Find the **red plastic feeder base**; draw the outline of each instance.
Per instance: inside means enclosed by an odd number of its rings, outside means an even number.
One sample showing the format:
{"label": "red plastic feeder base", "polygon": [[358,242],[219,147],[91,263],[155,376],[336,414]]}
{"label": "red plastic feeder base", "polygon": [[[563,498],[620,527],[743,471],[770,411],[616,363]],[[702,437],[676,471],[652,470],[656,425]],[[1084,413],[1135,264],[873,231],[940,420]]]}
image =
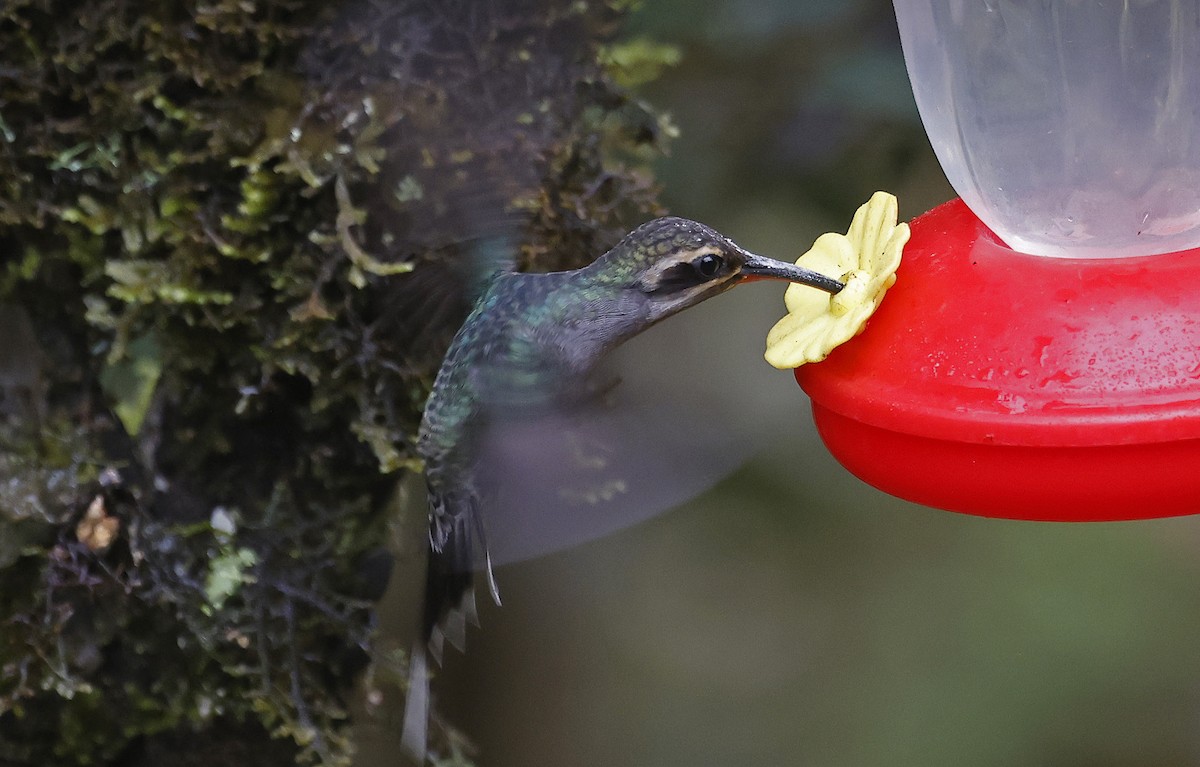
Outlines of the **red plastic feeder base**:
{"label": "red plastic feeder base", "polygon": [[924,505],[987,516],[1034,520],[1093,521],[1164,517],[1200,512],[1200,249],[1140,258],[1081,260],[1029,256],[1009,249],[958,199],[915,219],[896,282],[863,334],[835,350],[825,362],[797,369],[796,378],[812,399],[816,427],[833,455],[852,473],[883,491]]}

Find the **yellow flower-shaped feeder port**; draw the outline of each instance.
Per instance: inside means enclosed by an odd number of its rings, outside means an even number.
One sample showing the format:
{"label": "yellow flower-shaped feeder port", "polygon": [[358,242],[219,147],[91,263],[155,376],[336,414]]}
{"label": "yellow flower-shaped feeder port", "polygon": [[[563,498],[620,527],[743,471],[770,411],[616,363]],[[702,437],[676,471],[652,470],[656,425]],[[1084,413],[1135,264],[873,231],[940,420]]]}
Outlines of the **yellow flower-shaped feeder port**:
{"label": "yellow flower-shaped feeder port", "polygon": [[786,369],[825,359],[832,349],[861,332],[867,320],[879,305],[886,291],[895,281],[903,247],[910,237],[907,223],[897,223],[898,208],[895,196],[877,191],[869,201],[858,209],[846,234],[828,233],[820,236],[813,245],[796,263],[843,282],[846,288],[833,295],[799,284],[790,285],[784,297],[788,313],[768,333],[765,358],[774,367]]}

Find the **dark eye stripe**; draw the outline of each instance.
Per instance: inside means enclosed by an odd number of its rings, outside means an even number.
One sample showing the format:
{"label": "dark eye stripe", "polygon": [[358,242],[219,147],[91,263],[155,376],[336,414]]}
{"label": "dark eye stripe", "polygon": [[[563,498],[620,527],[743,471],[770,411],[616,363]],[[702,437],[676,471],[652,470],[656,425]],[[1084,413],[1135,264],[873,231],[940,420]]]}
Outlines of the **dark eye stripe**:
{"label": "dark eye stripe", "polygon": [[693,286],[703,281],[693,264],[689,262],[677,264],[662,271],[657,280],[656,289],[668,291]]}
{"label": "dark eye stripe", "polygon": [[689,261],[677,263],[665,268],[654,277],[654,283],[642,289],[652,293],[671,293],[704,284],[718,278],[727,272],[725,260],[720,256],[712,252],[694,257]]}

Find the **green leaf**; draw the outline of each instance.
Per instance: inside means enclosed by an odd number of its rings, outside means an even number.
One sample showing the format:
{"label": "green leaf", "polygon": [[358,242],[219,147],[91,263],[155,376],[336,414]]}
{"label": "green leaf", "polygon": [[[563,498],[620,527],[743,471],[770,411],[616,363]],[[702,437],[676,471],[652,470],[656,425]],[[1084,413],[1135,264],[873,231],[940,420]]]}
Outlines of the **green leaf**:
{"label": "green leaf", "polygon": [[245,571],[257,564],[257,556],[253,550],[244,547],[236,549],[224,547],[219,555],[212,560],[205,586],[205,593],[211,607],[217,610],[221,609],[228,598],[235,594],[247,580]]}
{"label": "green leaf", "polygon": [[681,61],[682,55],[679,47],[640,38],[608,46],[600,52],[600,59],[614,79],[623,87],[632,88],[657,79],[665,68],[677,65]]}
{"label": "green leaf", "polygon": [[161,346],[153,334],[139,337],[126,346],[120,358],[107,364],[100,374],[101,387],[114,403],[114,410],[129,435],[137,435],[151,403],[154,391],[162,370]]}

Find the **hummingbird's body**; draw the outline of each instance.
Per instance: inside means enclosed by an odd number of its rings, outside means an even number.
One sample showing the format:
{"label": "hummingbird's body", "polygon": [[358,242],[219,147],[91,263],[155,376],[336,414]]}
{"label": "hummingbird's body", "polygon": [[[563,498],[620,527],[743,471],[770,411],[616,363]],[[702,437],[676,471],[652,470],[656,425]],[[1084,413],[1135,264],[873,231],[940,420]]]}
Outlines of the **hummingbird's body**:
{"label": "hummingbird's body", "polygon": [[[429,497],[429,556],[422,644],[414,649],[415,676],[424,676],[424,643],[439,659],[445,635],[458,645],[467,617],[473,616],[472,570],[482,562],[493,598],[499,602],[486,545],[488,499],[480,481],[479,450],[483,432],[494,419],[515,419],[553,407],[568,407],[595,394],[592,373],[610,351],[657,322],[748,279],[770,278],[801,282],[832,293],[841,289],[841,283],[812,271],[750,254],[707,226],[680,218],[661,218],[643,225],[590,265],[574,271],[543,274],[500,272],[494,277],[450,345],[428,401],[416,446],[425,463]],[[406,742],[423,756],[425,700],[417,700],[423,680],[410,680],[410,705],[406,715]]]}

